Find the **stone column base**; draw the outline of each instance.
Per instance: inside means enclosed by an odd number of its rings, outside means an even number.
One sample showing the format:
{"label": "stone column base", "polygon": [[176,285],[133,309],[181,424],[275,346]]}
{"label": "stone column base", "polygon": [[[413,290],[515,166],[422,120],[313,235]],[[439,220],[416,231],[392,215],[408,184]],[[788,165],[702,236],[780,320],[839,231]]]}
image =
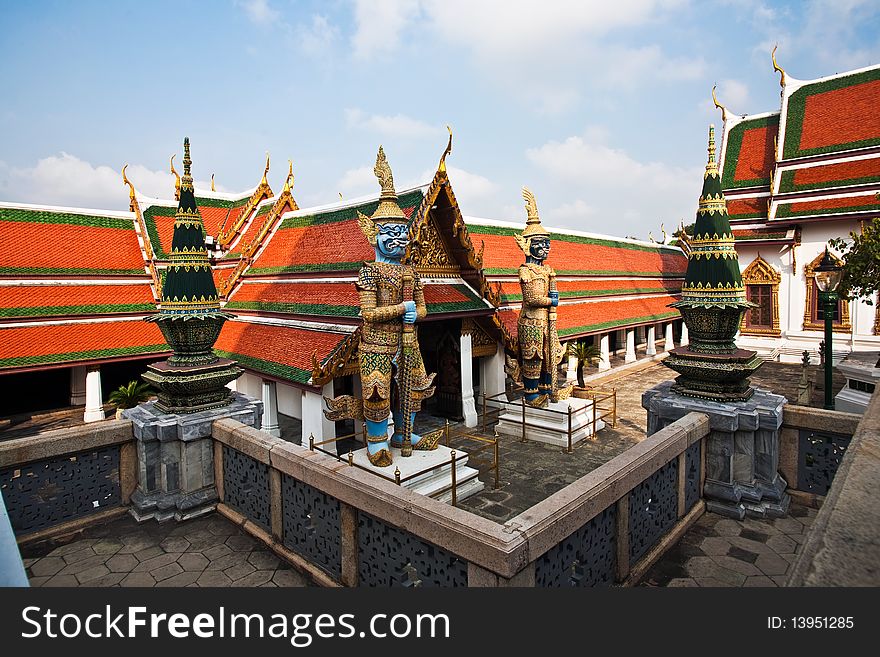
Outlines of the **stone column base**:
{"label": "stone column base", "polygon": [[233,400],[228,406],[188,414],[167,414],[157,410],[155,402],[147,402],[124,412],[123,417],[132,420],[138,453],[138,485],[131,497],[131,514],[138,522],[153,518],[159,522],[172,519],[182,521],[214,510],[218,498],[214,477],[212,423],[219,419],[230,418],[260,429],[263,403],[235,391]]}
{"label": "stone column base", "polygon": [[717,402],[680,395],[672,390],[673,382],[668,380],[643,393],[642,405],[648,412],[648,436],[692,411],[708,414],[710,425],[706,464],[706,477],[703,493],[708,510],[742,520],[746,515],[754,517],[783,517],[787,512],[791,498],[785,491],[787,483],[778,472],[779,450],[779,435],[786,398],[757,388],[748,400],[737,402]]}

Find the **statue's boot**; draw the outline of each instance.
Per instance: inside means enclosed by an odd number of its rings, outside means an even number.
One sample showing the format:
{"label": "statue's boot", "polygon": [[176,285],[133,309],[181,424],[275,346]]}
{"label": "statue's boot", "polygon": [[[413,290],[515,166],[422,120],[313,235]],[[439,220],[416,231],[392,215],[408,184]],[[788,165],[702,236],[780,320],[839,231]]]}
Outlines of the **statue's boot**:
{"label": "statue's boot", "polygon": [[386,467],[392,465],[392,457],[387,432],[389,419],[386,417],[383,421],[377,421],[366,420],[367,430],[367,448],[368,458],[371,464],[377,467]]}
{"label": "statue's boot", "polygon": [[[422,436],[415,433],[411,433],[411,444],[414,450],[435,450],[442,434],[442,429]],[[392,436],[391,443],[392,446],[398,448],[402,447],[403,441],[403,436],[401,431],[403,424],[403,414],[399,410],[393,413],[395,431]],[[416,412],[411,412],[411,426],[415,425]]]}
{"label": "statue's boot", "polygon": [[539,378],[529,378],[523,377],[524,391],[524,395],[526,404],[533,407],[540,408],[546,407],[548,403],[548,394],[539,389]]}

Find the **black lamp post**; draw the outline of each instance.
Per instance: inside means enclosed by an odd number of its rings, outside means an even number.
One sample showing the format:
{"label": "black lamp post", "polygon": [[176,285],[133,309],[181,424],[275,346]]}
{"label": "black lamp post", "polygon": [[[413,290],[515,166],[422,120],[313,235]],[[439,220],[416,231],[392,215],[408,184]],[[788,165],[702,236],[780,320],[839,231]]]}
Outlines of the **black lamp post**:
{"label": "black lamp post", "polygon": [[825,333],[825,353],[824,357],[825,373],[825,401],[824,408],[834,410],[834,404],[832,382],[833,360],[832,355],[832,326],[833,316],[838,299],[837,291],[842,275],[842,268],[831,256],[826,246],[825,253],[819,265],[814,269],[819,293],[818,303],[822,304],[824,311]]}

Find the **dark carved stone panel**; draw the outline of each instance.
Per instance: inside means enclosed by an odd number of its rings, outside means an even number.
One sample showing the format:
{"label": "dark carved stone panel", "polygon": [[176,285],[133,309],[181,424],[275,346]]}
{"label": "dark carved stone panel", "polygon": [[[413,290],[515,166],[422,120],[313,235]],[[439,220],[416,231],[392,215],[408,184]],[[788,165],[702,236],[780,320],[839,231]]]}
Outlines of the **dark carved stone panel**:
{"label": "dark carved stone panel", "polygon": [[283,544],[337,578],[341,578],[341,537],[339,500],[287,475],[282,475]]}
{"label": "dark carved stone panel", "polygon": [[800,429],[799,434],[798,490],[820,495],[826,495],[852,437],[847,435],[827,432],[817,432],[804,429]]}
{"label": "dark carved stone panel", "polygon": [[616,505],[612,505],[556,546],[550,549],[536,561],[535,567],[536,587],[597,587],[612,586],[615,577],[616,557],[615,523],[616,515]]}
{"label": "dark carved stone panel", "polygon": [[701,457],[700,450],[702,441],[696,441],[685,452],[686,479],[685,486],[685,511],[690,511],[701,497],[700,485],[701,473]]}
{"label": "dark carved stone panel", "polygon": [[223,452],[224,502],[269,532],[271,523],[270,498],[270,490],[268,466],[224,444]]}
{"label": "dark carved stone panel", "polygon": [[121,504],[121,493],[119,477],[120,447],[116,445],[91,451],[39,461],[0,471],[0,486],[13,529],[20,533],[35,531],[103,511]]}
{"label": "dark carved stone panel", "polygon": [[407,532],[389,525],[361,511],[358,518],[358,560],[359,582],[360,586],[387,587],[401,586],[408,587],[450,587],[467,586],[467,562],[450,553]]}
{"label": "dark carved stone panel", "polygon": [[678,459],[674,458],[630,492],[629,503],[630,564],[634,564],[651,549],[660,537],[668,531],[677,521],[678,491]]}

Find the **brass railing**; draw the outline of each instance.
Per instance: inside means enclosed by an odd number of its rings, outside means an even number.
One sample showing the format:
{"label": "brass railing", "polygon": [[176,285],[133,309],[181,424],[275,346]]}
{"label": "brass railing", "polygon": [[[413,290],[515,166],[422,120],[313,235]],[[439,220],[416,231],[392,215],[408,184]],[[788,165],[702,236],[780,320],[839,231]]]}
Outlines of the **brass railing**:
{"label": "brass railing", "polygon": [[[442,430],[445,446],[450,447],[452,443],[467,440],[484,443],[481,447],[463,454],[457,454],[456,449],[451,449],[449,458],[451,483],[451,506],[457,506],[458,483],[457,462],[468,458],[492,447],[494,454],[493,460],[488,468],[494,471],[494,488],[499,488],[499,461],[498,436],[492,439],[470,434],[462,431],[451,431],[449,421]],[[313,433],[309,437],[309,449],[332,457],[341,462],[347,462],[349,466],[358,468],[398,485],[402,485],[420,476],[435,470],[440,464],[435,464],[405,476],[401,476],[400,469],[396,467],[393,476],[387,475],[373,467],[366,467],[355,462],[353,450],[349,450],[345,458],[337,452],[332,452],[322,447],[326,445],[336,443],[350,438],[362,443],[366,448],[366,442],[363,438],[366,434],[365,426],[361,434],[354,432],[319,442],[315,442]],[[473,465],[485,465],[489,462],[478,460]]]}

